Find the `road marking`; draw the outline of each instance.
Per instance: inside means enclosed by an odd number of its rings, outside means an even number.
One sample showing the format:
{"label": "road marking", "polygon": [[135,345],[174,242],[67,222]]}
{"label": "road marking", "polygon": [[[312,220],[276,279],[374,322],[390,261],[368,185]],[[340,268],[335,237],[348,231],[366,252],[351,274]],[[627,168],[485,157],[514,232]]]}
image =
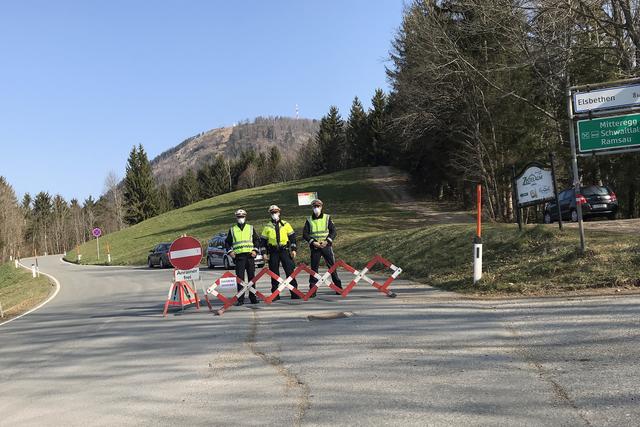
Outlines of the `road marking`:
{"label": "road marking", "polygon": [[[2,326],[16,320],[29,314],[39,309],[48,303],[56,297],[60,290],[61,286],[59,281],[53,276],[49,274],[40,272],[52,280],[56,284],[56,289],[52,295],[46,300],[37,306],[20,315],[10,319],[1,323],[0,322],[0,326]],[[31,271],[31,268],[28,267],[19,262],[18,264],[26,270]]]}

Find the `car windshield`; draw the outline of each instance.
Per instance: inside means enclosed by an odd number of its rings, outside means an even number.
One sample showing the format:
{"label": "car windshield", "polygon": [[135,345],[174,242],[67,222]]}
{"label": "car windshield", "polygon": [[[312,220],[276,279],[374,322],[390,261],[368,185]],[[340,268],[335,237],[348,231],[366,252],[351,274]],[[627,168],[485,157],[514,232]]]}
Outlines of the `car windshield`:
{"label": "car windshield", "polygon": [[609,193],[608,189],[605,187],[592,185],[594,186],[583,187],[582,189],[582,193],[584,196],[603,195],[608,195]]}

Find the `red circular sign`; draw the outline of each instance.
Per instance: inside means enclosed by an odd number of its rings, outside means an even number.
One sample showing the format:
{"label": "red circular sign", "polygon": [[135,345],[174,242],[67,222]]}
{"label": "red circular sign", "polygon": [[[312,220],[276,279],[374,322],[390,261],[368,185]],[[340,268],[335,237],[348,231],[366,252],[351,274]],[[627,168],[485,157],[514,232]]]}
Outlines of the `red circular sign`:
{"label": "red circular sign", "polygon": [[181,270],[188,270],[199,266],[202,256],[202,248],[200,243],[197,239],[187,236],[179,238],[172,243],[169,250],[169,260],[174,267]]}

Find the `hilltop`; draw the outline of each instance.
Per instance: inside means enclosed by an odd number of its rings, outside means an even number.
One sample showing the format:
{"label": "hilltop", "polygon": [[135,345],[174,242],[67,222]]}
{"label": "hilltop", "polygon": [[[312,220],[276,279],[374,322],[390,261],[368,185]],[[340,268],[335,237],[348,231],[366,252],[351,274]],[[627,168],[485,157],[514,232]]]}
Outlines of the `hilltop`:
{"label": "hilltop", "polygon": [[318,130],[319,121],[310,119],[299,119],[284,117],[259,117],[251,122],[247,120],[231,126],[210,130],[188,138],[178,145],[162,153],[151,161],[152,171],[159,184],[170,184],[172,180],[179,177],[177,171],[184,171],[189,168],[196,170],[220,154],[227,158],[234,158],[244,150],[252,149],[258,152],[265,151],[274,146],[278,147],[282,152],[296,153],[302,144],[306,143],[310,138],[314,138]]}

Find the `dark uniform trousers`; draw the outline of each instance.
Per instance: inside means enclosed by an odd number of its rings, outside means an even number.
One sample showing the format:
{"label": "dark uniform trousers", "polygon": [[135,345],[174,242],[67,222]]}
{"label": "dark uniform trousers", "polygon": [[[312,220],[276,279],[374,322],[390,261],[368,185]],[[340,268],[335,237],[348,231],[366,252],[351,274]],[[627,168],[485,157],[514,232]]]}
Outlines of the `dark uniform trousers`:
{"label": "dark uniform trousers", "polygon": [[[290,254],[288,250],[284,248],[280,248],[270,247],[268,251],[269,255],[269,269],[278,275],[280,275],[279,265],[282,264],[285,273],[284,280],[293,273],[295,266]],[[279,282],[272,278],[271,281],[271,289],[273,293],[279,287]],[[294,288],[298,287],[297,281],[295,279],[290,282]],[[300,297],[293,293],[291,295],[292,299],[296,299]]]}
{"label": "dark uniform trousers", "polygon": [[[327,267],[330,268],[334,265],[335,259],[333,251],[331,246],[326,246],[322,248],[311,247],[311,269],[316,273],[318,272],[321,256],[325,260]],[[331,275],[333,283],[338,287],[342,289],[342,284],[336,270]],[[309,282],[310,288],[315,287],[318,280],[315,277],[311,276]]]}
{"label": "dark uniform trousers", "polygon": [[[240,279],[245,280],[245,271],[247,276],[246,280],[251,281],[255,276],[255,259],[251,255],[251,253],[240,253],[242,254],[237,254],[234,260],[235,266],[235,273]],[[254,303],[257,301],[256,295],[249,291],[249,297],[251,302]],[[244,292],[238,299],[239,302],[244,302]],[[238,292],[243,288],[239,283],[237,286]],[[255,283],[252,287],[255,288]]]}

